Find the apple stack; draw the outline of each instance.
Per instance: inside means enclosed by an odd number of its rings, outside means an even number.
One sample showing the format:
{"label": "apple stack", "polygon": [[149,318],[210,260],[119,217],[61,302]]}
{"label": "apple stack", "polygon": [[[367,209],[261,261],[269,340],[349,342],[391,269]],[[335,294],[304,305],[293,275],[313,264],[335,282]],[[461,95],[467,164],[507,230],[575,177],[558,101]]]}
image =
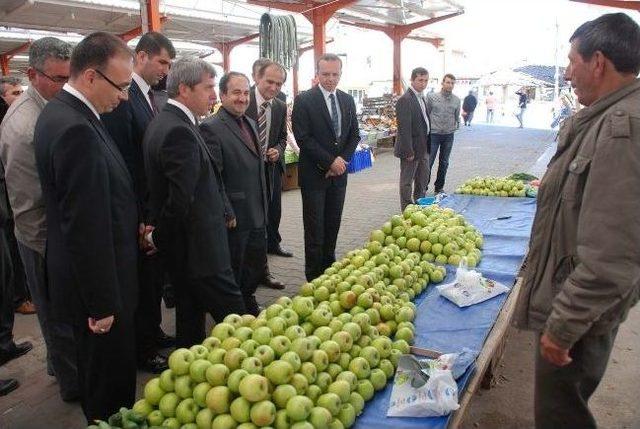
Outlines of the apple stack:
{"label": "apple stack", "polygon": [[491,177],[477,177],[467,181],[462,185],[456,189],[455,193],[482,196],[511,197],[526,197],[526,184],[521,180],[515,180],[507,178]]}

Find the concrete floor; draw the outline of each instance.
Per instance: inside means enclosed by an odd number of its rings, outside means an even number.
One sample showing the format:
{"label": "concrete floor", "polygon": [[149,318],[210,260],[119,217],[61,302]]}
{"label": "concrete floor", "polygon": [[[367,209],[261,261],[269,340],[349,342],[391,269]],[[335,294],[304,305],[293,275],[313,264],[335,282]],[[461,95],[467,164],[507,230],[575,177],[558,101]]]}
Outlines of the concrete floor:
{"label": "concrete floor", "polygon": [[[0,429],[38,429],[42,428],[79,429],[85,427],[79,406],[66,404],[60,400],[55,380],[46,375],[44,344],[34,316],[17,316],[14,333],[17,340],[27,339],[34,342],[34,350],[27,355],[0,368],[0,378],[14,377],[20,380],[21,387],[8,396],[0,397]],[[554,133],[548,130],[478,125],[460,131],[456,136],[445,190],[451,191],[466,179],[478,175],[506,175],[513,172],[526,171],[541,174],[552,150]],[[469,406],[464,428],[532,428],[532,402],[533,340],[530,334],[511,330],[502,365],[497,374],[498,384],[491,389],[479,392]],[[351,176],[336,253],[341,255],[365,242],[370,231],[399,211],[398,189],[399,163],[388,151],[379,154],[373,168]],[[636,309],[620,331],[605,380],[594,396],[592,406],[602,428],[640,428],[640,411],[634,402],[640,395],[640,359],[637,355],[640,315]],[[295,253],[294,258],[270,257],[271,271],[288,285],[284,292],[260,289],[257,294],[260,304],[268,304],[282,294],[293,295],[304,281],[303,266],[303,243],[300,194],[297,189],[283,194],[283,220],[281,230],[283,245]],[[163,307],[163,326],[168,333],[174,330],[173,312]],[[140,371],[138,379],[139,392],[151,375]]]}

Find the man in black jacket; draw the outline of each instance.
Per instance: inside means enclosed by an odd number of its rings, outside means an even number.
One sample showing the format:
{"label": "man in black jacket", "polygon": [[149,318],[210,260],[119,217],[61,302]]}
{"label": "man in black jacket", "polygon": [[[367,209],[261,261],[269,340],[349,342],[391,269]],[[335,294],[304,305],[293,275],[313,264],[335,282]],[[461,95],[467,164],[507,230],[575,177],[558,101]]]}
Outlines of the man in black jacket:
{"label": "man in black jacket", "polygon": [[168,269],[176,296],[176,346],[187,347],[202,341],[205,336],[205,312],[209,312],[217,323],[230,313],[244,314],[245,308],[240,291],[235,281],[227,239],[227,229],[225,223],[225,194],[222,181],[212,155],[198,131],[196,118],[207,113],[210,101],[215,98],[215,71],[211,65],[200,59],[182,58],[174,63],[168,76],[167,89],[169,99],[161,112],[156,116],[147,129],[143,145],[145,164],[150,194],[148,207],[150,222],[155,228],[146,235],[146,240],[154,244]]}
{"label": "man in black jacket", "polygon": [[[222,106],[216,115],[205,120],[200,128],[206,143],[213,153],[222,176],[229,203],[227,207],[227,224],[229,228],[229,245],[235,277],[241,289],[247,311],[251,314],[257,315],[260,310],[254,296],[258,283],[263,272],[266,253],[267,189],[264,169],[264,159],[268,152],[267,146],[262,146],[253,121],[245,116],[249,101],[249,80],[244,74],[231,72],[221,78],[219,87]],[[266,139],[261,140],[266,143]]]}
{"label": "man in black jacket", "polygon": [[110,34],[99,32],[88,36],[75,47],[71,57],[69,82],[45,107],[37,122],[34,136],[35,156],[45,201],[47,224],[47,243],[46,256],[49,294],[54,315],[74,325],[78,356],[78,375],[83,410],[88,420],[107,418],[123,406],[131,406],[135,397],[136,373],[134,314],[137,302],[137,259],[140,228],[137,202],[133,181],[120,152],[104,127],[99,115],[112,110],[127,97],[133,65],[131,52],[122,40]]}
{"label": "man in black jacket", "polygon": [[302,93],[296,97],[292,114],[293,132],[300,148],[299,171],[299,180],[302,195],[305,248],[305,272],[307,280],[311,280],[318,276],[335,261],[335,249],[346,191],[347,181],[347,166],[360,139],[354,99],[344,92],[336,89],[341,76],[342,63],[340,58],[333,54],[325,54],[316,63],[316,71],[319,85],[308,91]]}
{"label": "man in black jacket", "polygon": [[[145,221],[147,216],[146,208],[148,193],[142,150],[142,143],[146,129],[157,112],[152,87],[167,74],[172,60],[175,56],[175,50],[170,40],[158,32],[149,32],[142,36],[135,49],[134,69],[128,100],[122,102],[114,111],[102,115],[102,119],[109,133],[120,150],[134,181],[140,207]],[[161,320],[161,302],[164,273],[159,257],[142,253],[140,257],[139,278],[139,296],[135,319],[136,329],[136,347],[139,368],[158,374],[168,367],[166,358],[158,353],[158,349],[172,346],[176,340],[163,332],[160,326]]]}
{"label": "man in black jacket", "polygon": [[464,126],[470,126],[474,115],[474,112],[477,106],[477,99],[472,90],[468,92],[470,93],[464,98],[462,106],[462,115],[464,119]]}

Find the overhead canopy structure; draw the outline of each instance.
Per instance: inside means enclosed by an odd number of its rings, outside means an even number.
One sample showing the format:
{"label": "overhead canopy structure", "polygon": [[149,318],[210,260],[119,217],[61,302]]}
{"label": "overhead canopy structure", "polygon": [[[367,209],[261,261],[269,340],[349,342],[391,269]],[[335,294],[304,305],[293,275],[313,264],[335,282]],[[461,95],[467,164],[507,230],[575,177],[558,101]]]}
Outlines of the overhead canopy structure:
{"label": "overhead canopy structure", "polygon": [[612,7],[640,11],[640,1],[634,0],[571,0],[577,2],[584,3],[601,6]]}

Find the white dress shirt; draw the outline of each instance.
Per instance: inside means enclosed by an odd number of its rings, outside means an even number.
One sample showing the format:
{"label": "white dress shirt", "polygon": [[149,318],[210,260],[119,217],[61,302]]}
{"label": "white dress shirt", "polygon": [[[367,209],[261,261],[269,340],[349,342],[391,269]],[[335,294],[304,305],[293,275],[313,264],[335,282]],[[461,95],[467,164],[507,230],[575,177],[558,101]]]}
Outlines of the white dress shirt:
{"label": "white dress shirt", "polygon": [[73,87],[68,83],[64,83],[63,89],[83,102],[94,114],[100,121],[100,116],[98,112],[91,102],[79,91]]}
{"label": "white dress shirt", "polygon": [[426,113],[426,102],[422,93],[417,91],[411,86],[409,88],[413,91],[417,98],[422,114],[427,126],[427,133],[429,133],[430,129],[430,125],[428,117]]}
{"label": "white dress shirt", "polygon": [[149,96],[149,91],[151,88],[149,84],[140,76],[134,72],[132,74],[132,78],[136,83],[139,87],[144,95],[152,111],[154,110],[154,108]]}
{"label": "white dress shirt", "polygon": [[167,103],[177,107],[184,112],[194,125],[196,125],[196,119],[193,113],[183,104],[173,99],[168,99]]}
{"label": "white dress shirt", "polygon": [[337,91],[330,92],[323,88],[321,84],[318,85],[324,97],[330,117],[332,117],[331,99],[329,98],[330,94],[334,94],[334,98],[336,106],[337,111],[338,133],[338,138],[340,137],[341,127],[341,113],[340,106],[337,95]]}

